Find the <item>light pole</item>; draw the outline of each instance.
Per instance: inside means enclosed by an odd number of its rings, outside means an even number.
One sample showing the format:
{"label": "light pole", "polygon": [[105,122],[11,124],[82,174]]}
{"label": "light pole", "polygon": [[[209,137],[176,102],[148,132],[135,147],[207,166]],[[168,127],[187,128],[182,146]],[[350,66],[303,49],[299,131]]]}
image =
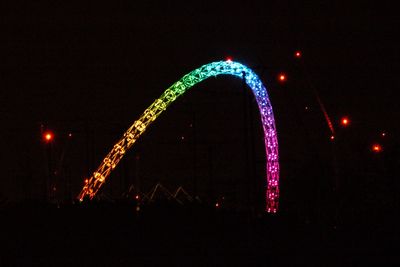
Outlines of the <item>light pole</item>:
{"label": "light pole", "polygon": [[47,173],[44,184],[44,197],[45,201],[46,201],[50,200],[50,196],[53,196],[52,189],[54,188],[50,188],[52,184],[53,181],[52,176],[53,178],[52,157],[52,146],[54,139],[54,134],[51,130],[47,130],[42,133],[42,137],[44,142],[47,162]]}

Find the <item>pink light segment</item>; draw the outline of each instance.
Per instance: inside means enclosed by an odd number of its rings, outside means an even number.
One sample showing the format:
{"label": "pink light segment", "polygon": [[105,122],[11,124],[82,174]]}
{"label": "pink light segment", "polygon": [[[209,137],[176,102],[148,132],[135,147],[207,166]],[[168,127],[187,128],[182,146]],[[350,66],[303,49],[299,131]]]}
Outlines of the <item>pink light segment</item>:
{"label": "pink light segment", "polygon": [[229,74],[243,78],[254,94],[257,103],[259,108],[261,120],[264,132],[264,138],[266,153],[266,211],[269,213],[276,213],[278,209],[279,199],[279,175],[278,146],[277,133],[275,125],[275,121],[272,108],[266,88],[256,74],[249,68],[237,62],[226,61],[225,64],[220,64],[222,70],[220,74]]}

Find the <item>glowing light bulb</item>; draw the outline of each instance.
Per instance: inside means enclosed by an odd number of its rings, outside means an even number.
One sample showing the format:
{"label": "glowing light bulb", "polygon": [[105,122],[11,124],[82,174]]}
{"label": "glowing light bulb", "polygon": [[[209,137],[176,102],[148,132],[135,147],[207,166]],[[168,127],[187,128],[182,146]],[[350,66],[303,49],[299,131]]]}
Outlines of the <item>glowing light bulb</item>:
{"label": "glowing light bulb", "polygon": [[296,58],[301,58],[302,55],[300,51],[296,51],[294,55],[295,55]]}

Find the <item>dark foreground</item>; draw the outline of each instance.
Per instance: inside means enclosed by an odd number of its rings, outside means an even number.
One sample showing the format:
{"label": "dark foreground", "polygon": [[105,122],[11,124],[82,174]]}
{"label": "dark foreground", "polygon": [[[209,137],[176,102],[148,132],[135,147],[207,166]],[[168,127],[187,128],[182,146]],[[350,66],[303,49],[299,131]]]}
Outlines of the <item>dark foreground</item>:
{"label": "dark foreground", "polygon": [[376,218],[367,222],[356,222],[334,226],[310,222],[306,223],[286,214],[257,216],[244,212],[226,211],[196,204],[181,206],[166,202],[154,204],[142,208],[139,213],[135,209],[137,204],[132,203],[92,203],[76,205],[59,206],[40,204],[28,204],[7,207],[1,210],[1,266],[43,265],[60,266],[94,265],[121,266],[146,265],[241,265],[246,266],[257,265],[272,266],[281,265],[336,266],[369,265],[384,266],[400,264],[400,257],[397,252],[397,244],[400,236],[395,221]]}

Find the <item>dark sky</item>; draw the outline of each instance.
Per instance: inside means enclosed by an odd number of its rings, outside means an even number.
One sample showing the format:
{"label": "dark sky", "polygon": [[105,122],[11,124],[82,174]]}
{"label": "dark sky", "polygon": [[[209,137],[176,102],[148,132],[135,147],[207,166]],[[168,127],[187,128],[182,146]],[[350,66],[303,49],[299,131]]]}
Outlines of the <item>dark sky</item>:
{"label": "dark sky", "polygon": [[[287,182],[288,192],[294,192],[301,182],[295,173],[309,171],[306,166],[317,156],[324,166],[329,149],[324,142],[329,133],[305,74],[311,79],[336,125],[341,115],[349,115],[356,130],[355,138],[371,141],[383,130],[395,137],[400,117],[397,101],[399,52],[397,43],[398,15],[390,5],[384,6],[382,2],[355,4],[334,2],[293,4],[289,1],[215,1],[211,4],[200,1],[184,4],[167,1],[129,1],[104,5],[96,2],[76,5],[61,1],[48,3],[40,1],[28,4],[21,1],[1,6],[0,79],[1,166],[0,193],[9,198],[39,197],[47,167],[46,148],[40,138],[40,125],[53,130],[57,136],[52,148],[52,162],[60,171],[58,184],[71,182],[71,195],[77,194],[83,177],[91,173],[111,146],[147,106],[171,84],[196,67],[231,56],[257,71],[268,88],[276,117],[282,158],[282,174],[296,182]],[[246,151],[244,144],[254,142],[254,172],[261,178],[263,174],[263,148],[256,110],[251,117],[254,125],[251,137],[245,142],[242,86],[241,81],[226,76],[198,85],[174,104],[147,132],[111,178],[107,193],[117,195],[139,175],[143,187],[147,188],[159,180],[173,187],[182,184],[191,189],[194,179],[203,193],[213,187],[223,191],[232,183],[240,191],[246,167],[244,163]],[[281,71],[287,71],[289,79],[285,87],[276,83],[276,75]],[[303,52],[303,64],[299,64],[292,56],[297,48]],[[304,106],[309,106],[311,114],[304,114]],[[66,137],[69,132],[74,133],[71,140]]]}

